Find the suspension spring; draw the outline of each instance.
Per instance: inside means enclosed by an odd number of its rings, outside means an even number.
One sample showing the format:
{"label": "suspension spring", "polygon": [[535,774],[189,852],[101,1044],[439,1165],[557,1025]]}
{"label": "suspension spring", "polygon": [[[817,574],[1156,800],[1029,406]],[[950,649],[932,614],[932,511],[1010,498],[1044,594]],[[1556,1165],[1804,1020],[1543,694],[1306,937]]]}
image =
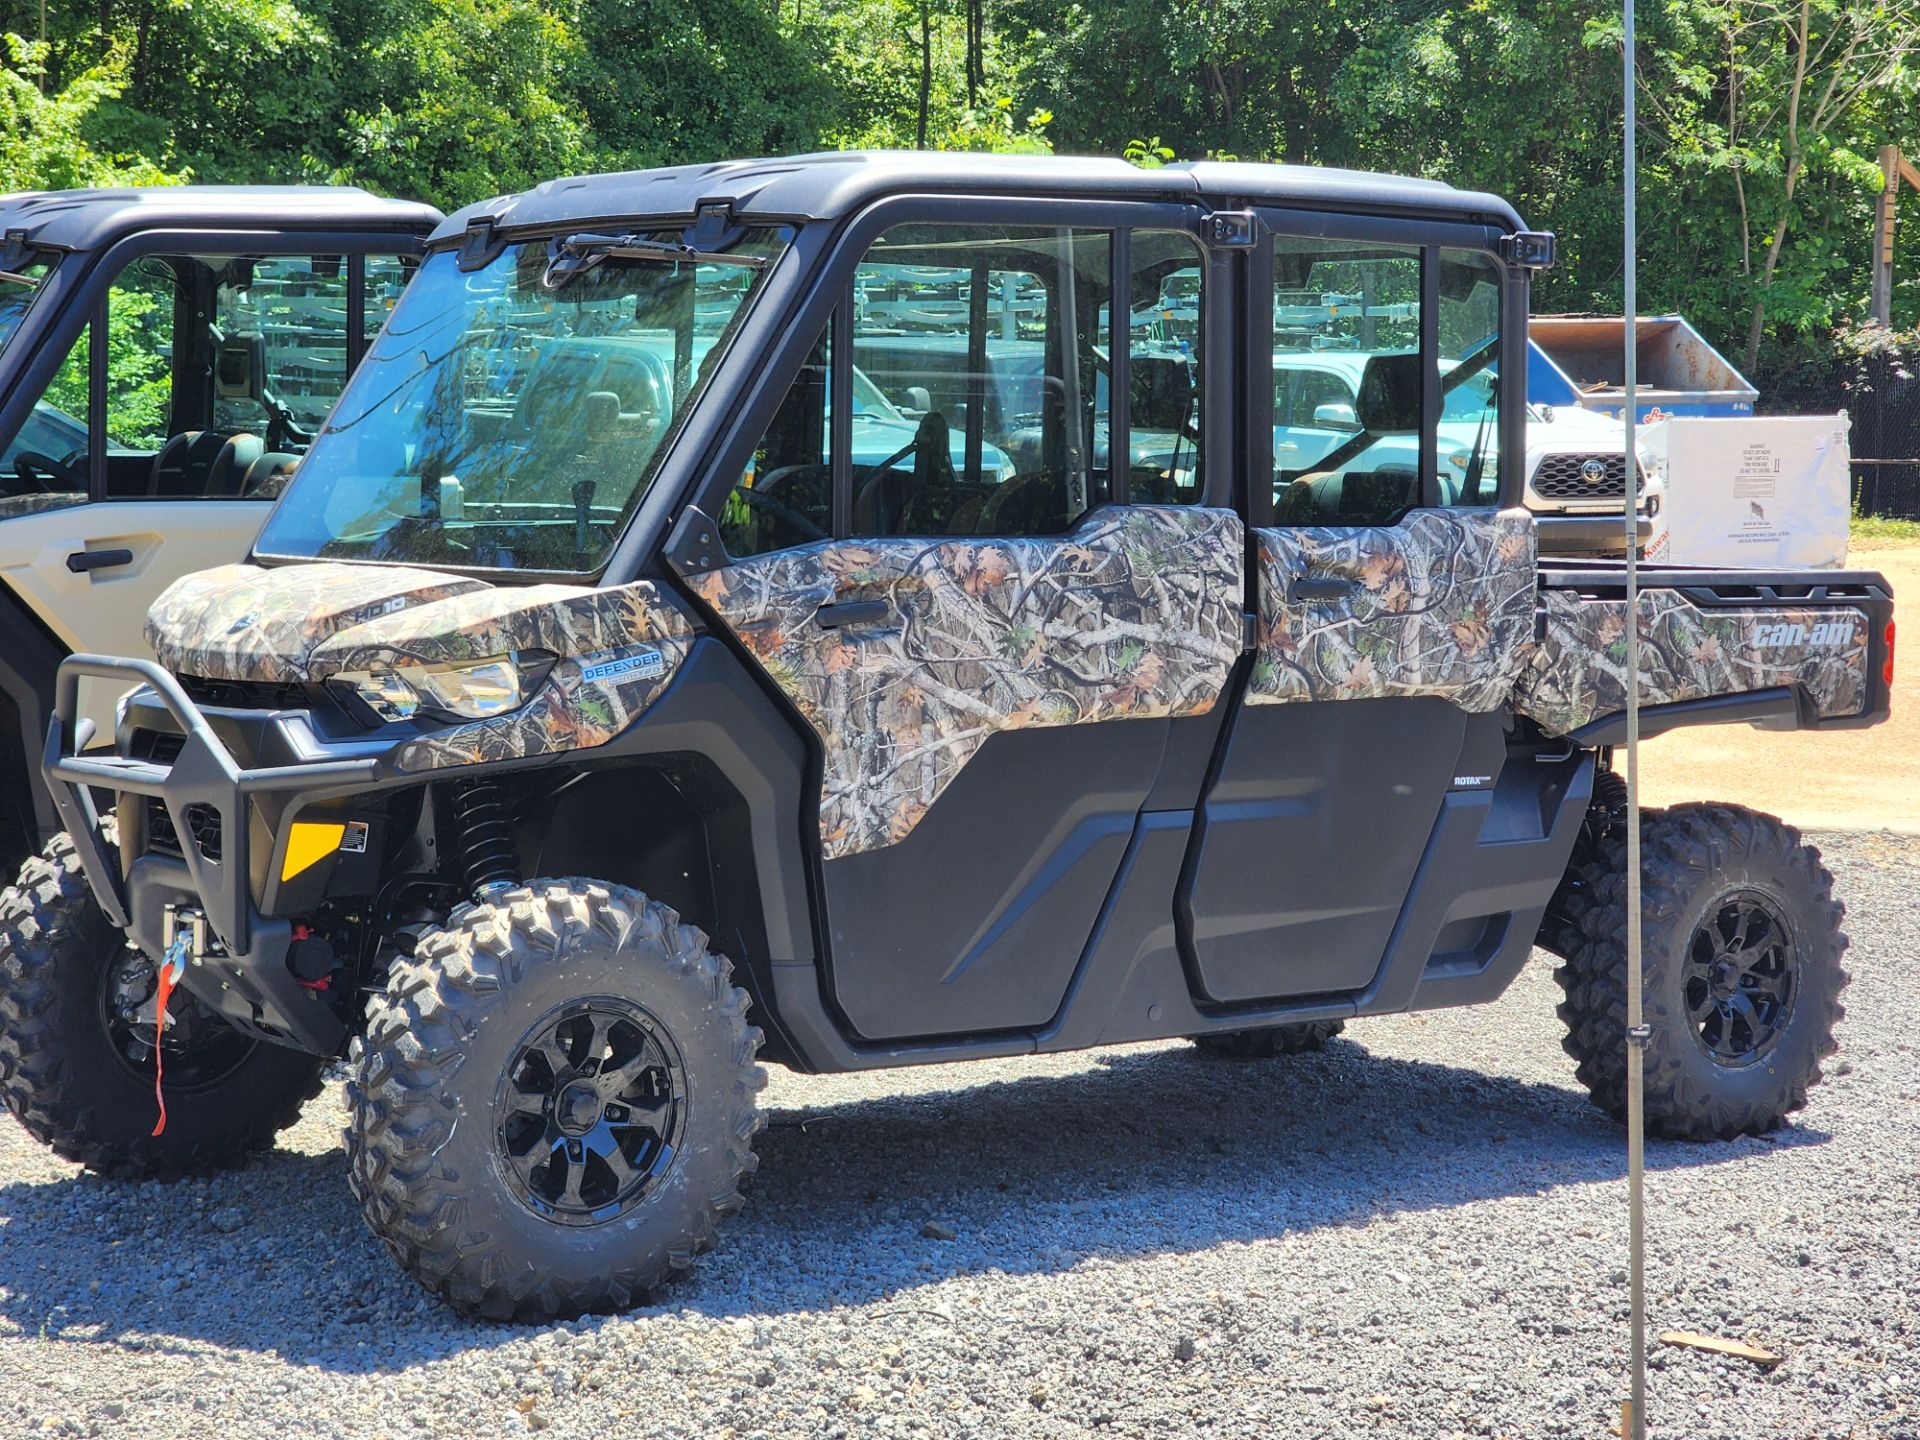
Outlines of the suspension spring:
{"label": "suspension spring", "polygon": [[501,785],[489,780],[472,781],[455,790],[452,806],[459,833],[465,880],[470,893],[478,900],[495,890],[512,886],[518,878],[513,830],[513,813]]}

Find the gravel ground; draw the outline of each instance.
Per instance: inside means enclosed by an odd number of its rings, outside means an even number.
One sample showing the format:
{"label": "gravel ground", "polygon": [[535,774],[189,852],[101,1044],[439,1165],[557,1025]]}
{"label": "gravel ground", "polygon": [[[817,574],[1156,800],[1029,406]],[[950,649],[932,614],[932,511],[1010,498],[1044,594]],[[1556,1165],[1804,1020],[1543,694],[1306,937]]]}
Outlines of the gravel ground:
{"label": "gravel ground", "polygon": [[[822,1080],[775,1074],[752,1201],[691,1280],[639,1313],[534,1330],[471,1324],[427,1301],[367,1236],[345,1190],[335,1087],[269,1158],[208,1184],[116,1187],[77,1173],[0,1119],[0,1434],[371,1436],[825,1436],[842,1435],[1601,1436],[1617,1419],[1626,1331],[1622,1138],[1572,1089],[1544,955],[1497,1006],[1358,1024],[1324,1056],[1251,1064],[1204,1060],[1180,1044]],[[1920,1232],[1920,1054],[1913,1025],[1920,956],[1920,839],[1822,836],[1851,910],[1854,976],[1840,1064],[1796,1125],[1764,1141],[1650,1147],[1652,1324],[1747,1339],[1786,1353],[1776,1369],[1655,1345],[1651,1412],[1662,1437],[1920,1436]]]}

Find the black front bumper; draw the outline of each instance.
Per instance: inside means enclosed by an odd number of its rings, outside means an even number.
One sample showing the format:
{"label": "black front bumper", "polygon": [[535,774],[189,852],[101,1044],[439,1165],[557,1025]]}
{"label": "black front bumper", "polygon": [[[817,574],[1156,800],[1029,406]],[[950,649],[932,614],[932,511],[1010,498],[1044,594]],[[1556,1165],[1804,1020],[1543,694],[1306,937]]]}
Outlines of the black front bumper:
{"label": "black front bumper", "polygon": [[[207,715],[172,675],[152,661],[78,655],[61,663],[42,767],[46,782],[99,904],[109,919],[152,957],[162,953],[164,914],[170,904],[202,909],[224,952],[217,961],[191,966],[183,983],[202,1001],[270,1037],[324,1054],[337,1049],[342,1027],[330,1008],[301,986],[284,964],[292,925],[260,913],[253,890],[254,801],[264,799],[286,814],[310,802],[367,790],[389,778],[378,754],[243,767]],[[146,686],[182,736],[180,749],[166,764],[117,753],[82,755],[93,726],[77,719],[79,681],[84,675]],[[105,843],[92,789],[158,799],[182,841],[179,855],[140,854],[122,872]],[[220,845],[206,848],[192,838],[206,829],[209,815],[217,820]]]}

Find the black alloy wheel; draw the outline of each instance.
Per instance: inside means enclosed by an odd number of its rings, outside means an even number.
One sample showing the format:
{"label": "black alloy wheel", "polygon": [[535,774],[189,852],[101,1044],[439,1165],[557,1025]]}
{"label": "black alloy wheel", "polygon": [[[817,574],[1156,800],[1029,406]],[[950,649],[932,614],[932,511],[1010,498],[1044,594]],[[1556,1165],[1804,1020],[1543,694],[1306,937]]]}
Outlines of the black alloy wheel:
{"label": "black alloy wheel", "polygon": [[1753,1065],[1773,1046],[1790,1016],[1794,997],[1796,947],[1792,930],[1776,902],[1756,889],[1728,893],[1703,919],[1690,940],[1685,977],[1685,1005],[1696,1038],[1717,1063],[1730,1066]]}
{"label": "black alloy wheel", "polygon": [[535,1022],[519,1043],[503,1074],[495,1104],[497,1157],[511,1191],[534,1212],[561,1225],[593,1225],[619,1218],[641,1202],[670,1166],[680,1138],[685,1108],[684,1070],[669,1034],[645,1008],[619,997],[597,996],[566,1003]]}

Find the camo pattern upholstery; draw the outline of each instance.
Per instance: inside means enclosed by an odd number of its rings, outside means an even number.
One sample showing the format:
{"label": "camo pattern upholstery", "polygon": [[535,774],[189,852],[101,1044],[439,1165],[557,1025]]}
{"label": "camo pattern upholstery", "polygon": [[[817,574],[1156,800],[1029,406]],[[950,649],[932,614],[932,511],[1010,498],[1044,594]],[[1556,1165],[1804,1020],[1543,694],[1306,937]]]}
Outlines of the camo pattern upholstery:
{"label": "camo pattern upholstery", "polygon": [[[823,853],[830,858],[871,851],[904,839],[988,737],[1009,728],[1202,714],[1219,700],[1240,649],[1244,529],[1236,514],[1214,508],[1141,506],[1097,509],[1065,537],[947,540],[900,538],[828,541],[748,559],[698,577],[694,588],[761,663],[820,736],[825,758],[819,821]],[[821,605],[884,598],[891,612],[883,623],[831,629],[813,623]]]}
{"label": "camo pattern upholstery", "polygon": [[[1246,696],[1249,704],[1437,695],[1470,712],[1494,711],[1506,704],[1529,656],[1534,620],[1536,544],[1529,511],[1419,510],[1394,526],[1255,530],[1259,570],[1259,626],[1256,657]],[[1296,578],[1351,581],[1352,591],[1337,598],[1289,601],[1289,586]]]}
{"label": "camo pattern upholstery", "polygon": [[554,585],[492,588],[401,611],[335,635],[314,649],[307,670],[312,679],[399,665],[457,663],[538,650],[560,657],[529,702],[512,713],[464,724],[405,744],[394,759],[401,770],[417,771],[594,748],[631,726],[673,679],[690,648],[693,630],[683,604],[647,580],[606,590]]}
{"label": "camo pattern upholstery", "polygon": [[[1858,608],[1777,606],[1702,610],[1677,591],[1663,588],[1641,592],[1640,700],[1646,706],[1799,685],[1811,695],[1823,718],[1859,715],[1868,699],[1869,616]],[[1545,631],[1518,686],[1514,707],[1553,734],[1564,734],[1626,708],[1626,600],[1596,599],[1565,590],[1547,590],[1543,597]]]}
{"label": "camo pattern upholstery", "polygon": [[316,563],[265,568],[249,564],[232,564],[187,575],[166,588],[149,609],[144,632],[160,663],[170,671],[208,679],[274,683],[304,681],[306,659],[317,644],[339,631],[413,606],[488,589],[482,581],[425,569]]}

